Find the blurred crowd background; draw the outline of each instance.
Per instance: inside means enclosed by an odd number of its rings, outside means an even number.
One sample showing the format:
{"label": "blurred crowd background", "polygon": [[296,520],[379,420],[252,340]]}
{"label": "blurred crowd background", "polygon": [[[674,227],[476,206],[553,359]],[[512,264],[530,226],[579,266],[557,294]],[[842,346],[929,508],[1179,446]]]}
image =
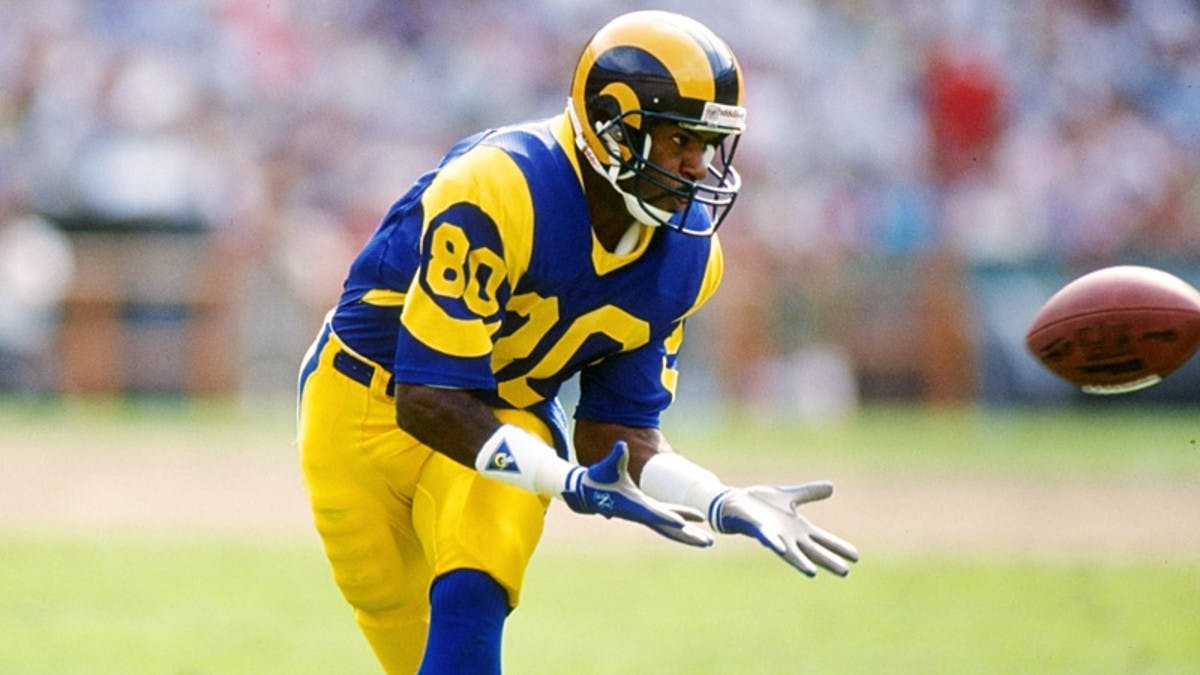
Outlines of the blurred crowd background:
{"label": "blurred crowd background", "polygon": [[[133,392],[268,395],[290,391],[303,350],[338,295],[346,266],[391,203],[456,140],[478,129],[561,112],[576,57],[593,31],[620,12],[650,7],[680,11],[701,20],[729,42],[745,69],[750,126],[736,159],[747,187],[721,233],[729,256],[724,290],[689,326],[681,397],[787,409],[814,417],[838,413],[869,399],[1000,402],[1073,397],[1021,351],[1024,328],[1043,300],[1070,278],[1104,265],[1132,262],[1157,265],[1200,284],[1200,12],[1190,0],[702,0],[657,2],[549,0],[12,0],[0,5],[0,390],[56,394]],[[1159,396],[1196,399],[1200,384],[1194,370],[1181,373]]]}

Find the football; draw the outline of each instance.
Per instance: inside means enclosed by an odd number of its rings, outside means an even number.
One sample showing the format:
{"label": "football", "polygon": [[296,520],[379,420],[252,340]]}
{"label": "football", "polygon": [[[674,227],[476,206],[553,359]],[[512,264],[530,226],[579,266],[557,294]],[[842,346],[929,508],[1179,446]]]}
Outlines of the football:
{"label": "football", "polygon": [[1077,278],[1050,297],[1036,315],[1026,335],[1026,347],[1051,372],[1091,394],[1116,394],[1134,391],[1156,384],[1187,361],[1200,345],[1200,291],[1181,279],[1165,271],[1143,266],[1124,265],[1100,269]]}

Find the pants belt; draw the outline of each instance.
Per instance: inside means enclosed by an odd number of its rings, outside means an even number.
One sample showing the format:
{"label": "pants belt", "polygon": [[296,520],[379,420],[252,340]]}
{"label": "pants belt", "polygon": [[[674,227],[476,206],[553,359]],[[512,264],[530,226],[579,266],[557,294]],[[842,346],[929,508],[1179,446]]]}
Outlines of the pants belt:
{"label": "pants belt", "polygon": [[[340,350],[334,355],[333,365],[336,370],[351,379],[369,388],[377,367],[362,360],[346,350]],[[386,394],[393,397],[395,393],[395,384],[393,379],[389,378],[386,387]]]}

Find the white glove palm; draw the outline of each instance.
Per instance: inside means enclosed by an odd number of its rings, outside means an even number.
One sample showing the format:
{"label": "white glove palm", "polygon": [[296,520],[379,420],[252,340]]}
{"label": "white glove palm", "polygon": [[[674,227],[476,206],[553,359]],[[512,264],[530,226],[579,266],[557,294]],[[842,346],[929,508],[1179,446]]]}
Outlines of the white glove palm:
{"label": "white glove palm", "polygon": [[736,533],[753,537],[807,576],[815,576],[818,566],[844,577],[849,571],[848,562],[857,562],[859,555],[853,545],[813,525],[796,511],[798,505],[827,498],[832,495],[833,485],[827,482],[811,482],[796,486],[754,486],[746,488],[730,488],[713,501],[709,510],[711,526],[718,531],[725,533]]}

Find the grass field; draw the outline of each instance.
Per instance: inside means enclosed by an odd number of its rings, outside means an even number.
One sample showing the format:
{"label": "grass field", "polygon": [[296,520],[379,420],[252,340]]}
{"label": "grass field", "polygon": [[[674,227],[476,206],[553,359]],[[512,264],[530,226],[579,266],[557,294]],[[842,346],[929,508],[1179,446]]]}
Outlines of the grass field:
{"label": "grass field", "polygon": [[[674,439],[695,456],[723,469],[758,476],[806,477],[800,468],[819,466],[824,477],[869,476],[834,498],[866,513],[822,512],[822,523],[856,541],[865,557],[846,580],[824,576],[808,581],[746,541],[724,541],[711,551],[691,551],[639,534],[606,536],[614,524],[588,519],[582,534],[563,536],[577,522],[559,510],[530,570],[522,606],[510,618],[506,638],[506,673],[1195,673],[1200,662],[1200,520],[1141,539],[1135,552],[1021,541],[1020,530],[996,528],[990,546],[892,546],[908,533],[866,527],[889,517],[887,495],[863,502],[858,485],[925,484],[930,496],[961,493],[961,484],[1009,488],[1027,481],[1044,489],[1064,480],[1094,487],[1083,495],[1105,519],[1107,491],[1130,483],[1150,496],[1169,485],[1176,501],[1149,513],[1190,519],[1200,503],[1200,415],[1190,409],[977,410],[878,409],[828,425],[730,420],[687,423],[675,417]],[[289,412],[284,407],[0,405],[0,674],[377,673],[286,488],[276,502],[266,498],[290,483],[294,469]],[[219,527],[163,503],[170,495],[241,500],[228,510],[252,525]],[[129,509],[105,512],[100,501],[119,492],[148,494],[143,504],[160,512],[139,522]],[[939,519],[954,519],[945,501],[916,502],[904,507],[929,523],[914,523],[913,536]],[[54,500],[76,499],[72,508],[26,503],[50,482]],[[983,517],[964,535],[988,544],[994,523]],[[103,462],[133,476],[126,483],[93,469]],[[1122,538],[1137,521],[1113,523],[1109,537]],[[236,469],[268,474],[250,478],[226,475]],[[111,495],[95,482],[121,482]],[[284,520],[274,527],[256,508]],[[1028,523],[1053,533],[1054,523]]]}
{"label": "grass field", "polygon": [[[531,570],[524,604],[512,615],[507,632],[507,672],[594,674],[618,672],[690,675],[742,673],[1193,673],[1200,660],[1200,564],[1189,562],[1046,562],[933,558],[873,559],[845,579],[803,580],[769,558],[756,555],[629,554],[630,552],[543,550]],[[315,549],[302,541],[46,538],[0,538],[4,560],[0,572],[0,672],[31,674],[234,674],[373,673],[375,668]]]}

